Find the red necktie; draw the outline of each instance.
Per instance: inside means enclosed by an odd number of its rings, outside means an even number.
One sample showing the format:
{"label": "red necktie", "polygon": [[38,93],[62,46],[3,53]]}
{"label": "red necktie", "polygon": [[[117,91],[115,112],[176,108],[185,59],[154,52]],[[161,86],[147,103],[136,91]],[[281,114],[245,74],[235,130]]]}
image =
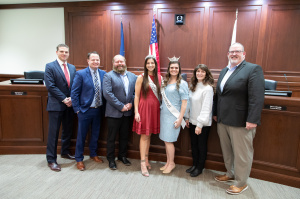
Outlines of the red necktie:
{"label": "red necktie", "polygon": [[67,68],[66,69],[66,64],[62,64],[64,67],[64,71],[65,77],[67,81],[68,85],[69,88],[70,86],[70,80]]}

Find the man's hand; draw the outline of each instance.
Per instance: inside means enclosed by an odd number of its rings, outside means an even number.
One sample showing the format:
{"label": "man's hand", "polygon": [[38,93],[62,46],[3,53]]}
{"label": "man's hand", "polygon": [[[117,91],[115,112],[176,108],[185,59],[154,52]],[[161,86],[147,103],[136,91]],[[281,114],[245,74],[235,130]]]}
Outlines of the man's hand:
{"label": "man's hand", "polygon": [[129,103],[125,105],[127,107],[128,111],[131,110],[132,106],[132,105],[133,104]]}
{"label": "man's hand", "polygon": [[126,105],[124,105],[121,111],[122,112],[128,111],[128,109]]}
{"label": "man's hand", "polygon": [[246,122],[246,127],[244,127],[248,130],[250,130],[257,127],[257,124],[248,122]]}
{"label": "man's hand", "polygon": [[64,99],[63,102],[63,103],[67,105],[67,107],[71,107],[72,105],[71,97],[68,97]]}
{"label": "man's hand", "polygon": [[213,116],[213,119],[216,123],[217,121],[217,116]]}

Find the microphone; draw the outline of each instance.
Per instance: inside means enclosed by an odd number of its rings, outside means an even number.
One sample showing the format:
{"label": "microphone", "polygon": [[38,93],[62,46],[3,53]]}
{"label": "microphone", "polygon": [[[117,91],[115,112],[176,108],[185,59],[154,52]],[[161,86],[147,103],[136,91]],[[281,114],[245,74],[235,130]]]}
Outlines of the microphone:
{"label": "microphone", "polygon": [[284,76],[285,77],[288,88],[288,91],[290,91],[288,81],[285,73]]}

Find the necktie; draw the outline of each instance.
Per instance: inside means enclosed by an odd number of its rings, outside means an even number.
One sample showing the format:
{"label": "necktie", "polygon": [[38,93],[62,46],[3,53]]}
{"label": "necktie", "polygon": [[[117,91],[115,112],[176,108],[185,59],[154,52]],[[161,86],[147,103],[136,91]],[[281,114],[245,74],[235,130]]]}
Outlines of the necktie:
{"label": "necktie", "polygon": [[67,68],[66,69],[66,64],[62,64],[64,67],[64,74],[68,84],[68,87],[70,87],[70,80]]}
{"label": "necktie", "polygon": [[95,106],[98,107],[101,105],[100,98],[100,88],[98,80],[97,71],[97,70],[93,72],[94,76],[94,80],[95,94]]}

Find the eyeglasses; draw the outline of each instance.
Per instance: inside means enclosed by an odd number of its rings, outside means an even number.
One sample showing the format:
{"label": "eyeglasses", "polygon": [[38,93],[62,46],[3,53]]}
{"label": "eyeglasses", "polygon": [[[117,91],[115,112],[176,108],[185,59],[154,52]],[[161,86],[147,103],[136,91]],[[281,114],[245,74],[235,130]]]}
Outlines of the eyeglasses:
{"label": "eyeglasses", "polygon": [[229,51],[229,54],[234,54],[235,53],[236,54],[244,52],[245,51],[239,50],[235,51]]}

